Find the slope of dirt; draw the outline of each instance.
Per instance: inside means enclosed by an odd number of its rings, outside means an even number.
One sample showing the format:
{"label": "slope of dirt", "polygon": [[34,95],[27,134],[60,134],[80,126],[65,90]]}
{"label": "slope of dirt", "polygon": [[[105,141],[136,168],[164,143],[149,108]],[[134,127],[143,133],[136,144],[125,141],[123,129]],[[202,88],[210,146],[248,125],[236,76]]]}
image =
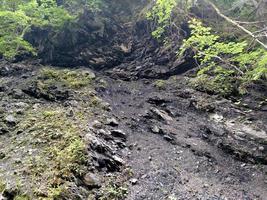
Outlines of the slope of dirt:
{"label": "slope of dirt", "polygon": [[[225,148],[229,136],[222,124],[215,122],[212,118],[216,112],[215,106],[219,107],[217,111],[230,107],[232,112],[230,116],[240,115],[241,109],[231,107],[231,103],[226,100],[217,100],[188,88],[185,84],[185,77],[179,76],[164,82],[164,88],[157,89],[157,82],[149,80],[127,81],[108,79],[109,87],[102,93],[103,99],[110,103],[114,117],[118,118],[120,122],[120,128],[128,134],[125,156],[133,172],[133,176],[129,183],[129,193],[126,200],[137,200],[189,199],[265,199],[267,194],[266,165],[256,163],[258,158],[247,156],[246,152],[234,147]],[[196,101],[200,98],[214,102],[205,104],[204,109],[214,106],[211,113],[203,112],[196,105]],[[266,161],[266,152],[262,155]],[[266,133],[263,129],[264,135],[266,142]]]}

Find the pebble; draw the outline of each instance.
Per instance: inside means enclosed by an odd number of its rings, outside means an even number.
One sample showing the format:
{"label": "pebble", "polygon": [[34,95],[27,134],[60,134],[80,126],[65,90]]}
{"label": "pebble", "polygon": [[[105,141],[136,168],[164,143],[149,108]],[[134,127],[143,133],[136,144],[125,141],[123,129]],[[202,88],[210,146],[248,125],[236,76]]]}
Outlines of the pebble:
{"label": "pebble", "polygon": [[163,138],[167,141],[173,141],[173,138],[168,135],[164,135]]}
{"label": "pebble", "polygon": [[258,147],[259,151],[264,151],[266,149],[262,146]]}
{"label": "pebble", "polygon": [[0,153],[0,160],[5,158],[6,157],[5,153],[1,152]]}
{"label": "pebble", "polygon": [[84,176],[83,181],[88,187],[93,188],[97,188],[101,187],[101,184],[100,179],[96,174],[90,173],[88,173]]}
{"label": "pebble", "polygon": [[16,118],[12,115],[8,115],[5,119],[6,122],[11,125],[15,125],[16,123]]}
{"label": "pebble", "polygon": [[102,123],[96,120],[95,120],[92,125],[93,128],[100,129],[102,128]]}
{"label": "pebble", "polygon": [[106,124],[110,126],[114,127],[119,125],[118,121],[114,118],[109,118],[108,117],[107,122]]}
{"label": "pebble", "polygon": [[134,178],[130,180],[130,182],[132,185],[136,185],[138,181],[138,180]]}
{"label": "pebble", "polygon": [[155,126],[152,127],[151,131],[154,133],[158,134],[160,132],[160,128],[159,127],[155,125]]}

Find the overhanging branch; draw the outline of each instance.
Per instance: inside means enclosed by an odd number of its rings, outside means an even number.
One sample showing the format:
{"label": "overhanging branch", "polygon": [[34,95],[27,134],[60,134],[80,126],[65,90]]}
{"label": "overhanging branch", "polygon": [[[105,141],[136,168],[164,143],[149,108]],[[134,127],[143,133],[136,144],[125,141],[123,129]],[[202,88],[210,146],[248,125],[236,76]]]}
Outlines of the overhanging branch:
{"label": "overhanging branch", "polygon": [[244,32],[250,36],[259,44],[264,48],[267,50],[267,45],[265,44],[261,41],[250,31],[244,27],[239,24],[239,23],[235,21],[223,14],[215,4],[208,0],[203,0],[207,3],[215,10],[217,14],[228,22],[240,29]]}

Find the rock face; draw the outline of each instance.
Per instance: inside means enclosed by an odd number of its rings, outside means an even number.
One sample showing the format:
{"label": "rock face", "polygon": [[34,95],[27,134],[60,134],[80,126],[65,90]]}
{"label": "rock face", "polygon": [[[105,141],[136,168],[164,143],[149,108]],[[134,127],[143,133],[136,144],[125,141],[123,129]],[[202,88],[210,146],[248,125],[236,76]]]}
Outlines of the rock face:
{"label": "rock face", "polygon": [[43,63],[48,63],[57,66],[87,66],[94,67],[98,69],[105,67],[111,67],[121,63],[125,55],[131,51],[131,46],[129,42],[129,34],[127,26],[122,25],[123,20],[130,20],[133,10],[140,9],[148,2],[141,0],[134,1],[134,2],[126,0],[124,1],[120,0],[118,1],[104,1],[105,6],[101,12],[94,13],[90,11],[86,10],[80,15],[78,21],[76,22],[66,24],[62,31],[51,39],[53,33],[48,29],[35,29],[26,35],[26,39],[36,46],[42,46],[44,47],[39,53]]}

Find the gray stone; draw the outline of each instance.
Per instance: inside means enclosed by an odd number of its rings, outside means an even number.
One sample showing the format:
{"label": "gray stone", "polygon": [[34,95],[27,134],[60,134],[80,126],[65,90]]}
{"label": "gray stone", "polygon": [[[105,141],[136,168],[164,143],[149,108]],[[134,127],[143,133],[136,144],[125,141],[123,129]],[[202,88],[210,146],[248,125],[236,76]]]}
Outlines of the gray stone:
{"label": "gray stone", "polygon": [[0,153],[0,160],[5,158],[6,157],[5,153],[1,152]]}
{"label": "gray stone", "polygon": [[84,184],[90,188],[97,188],[101,187],[101,182],[99,177],[95,174],[91,173],[87,173],[84,177],[83,180]]}
{"label": "gray stone", "polygon": [[133,185],[136,185],[138,181],[137,179],[133,178],[134,179],[130,179],[130,183]]}
{"label": "gray stone", "polygon": [[158,126],[154,125],[151,129],[152,132],[157,134],[160,133],[160,128]]}
{"label": "gray stone", "polygon": [[112,136],[122,138],[120,139],[126,140],[127,137],[125,133],[121,130],[112,130],[111,132]]}
{"label": "gray stone", "polygon": [[125,165],[125,161],[123,159],[116,155],[114,155],[113,157],[112,155],[112,159],[118,164],[121,165]]}
{"label": "gray stone", "polygon": [[5,120],[8,124],[13,125],[15,125],[17,121],[15,117],[13,115],[9,115],[7,116],[6,116]]}
{"label": "gray stone", "polygon": [[151,108],[151,110],[150,108],[151,112],[159,118],[167,122],[174,120],[172,118],[172,117],[169,116],[168,113],[162,110],[160,110],[156,108]]}
{"label": "gray stone", "polygon": [[102,124],[102,123],[96,120],[95,120],[92,125],[93,128],[97,129],[101,129],[103,125]]}
{"label": "gray stone", "polygon": [[114,118],[108,118],[106,124],[114,127],[119,125],[118,121]]}
{"label": "gray stone", "polygon": [[163,138],[167,141],[173,141],[174,140],[171,136],[167,135],[164,135]]}

